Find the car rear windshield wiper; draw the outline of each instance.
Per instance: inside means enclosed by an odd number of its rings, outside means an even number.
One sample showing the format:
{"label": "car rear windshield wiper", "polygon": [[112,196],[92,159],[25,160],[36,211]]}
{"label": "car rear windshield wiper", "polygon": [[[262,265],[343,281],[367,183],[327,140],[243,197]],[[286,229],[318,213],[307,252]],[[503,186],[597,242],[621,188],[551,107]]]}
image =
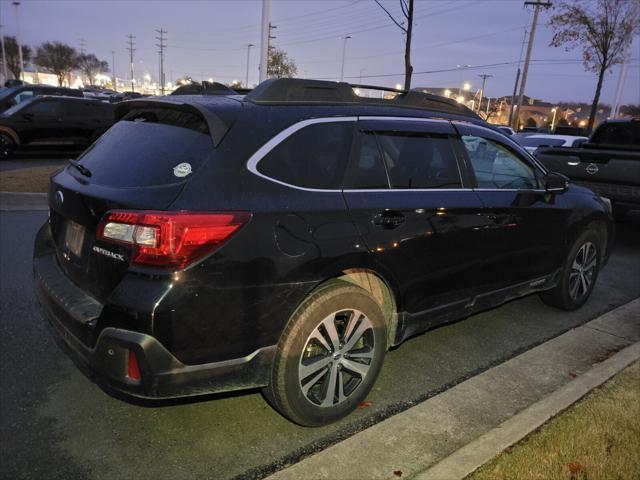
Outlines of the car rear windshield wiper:
{"label": "car rear windshield wiper", "polygon": [[69,164],[74,167],[83,175],[87,177],[91,177],[92,175],[91,171],[87,168],[77,162],[77,161],[73,160],[69,160]]}

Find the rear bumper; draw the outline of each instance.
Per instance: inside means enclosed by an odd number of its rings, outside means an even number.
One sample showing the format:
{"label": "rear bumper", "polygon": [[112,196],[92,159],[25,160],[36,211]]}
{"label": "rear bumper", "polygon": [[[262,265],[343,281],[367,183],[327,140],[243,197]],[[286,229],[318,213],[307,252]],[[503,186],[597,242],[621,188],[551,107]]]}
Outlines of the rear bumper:
{"label": "rear bumper", "polygon": [[[40,309],[56,340],[81,370],[97,383],[130,396],[152,399],[172,398],[253,388],[267,385],[272,361],[275,351],[275,345],[258,349],[245,357],[197,365],[187,365],[181,362],[156,339],[150,335],[126,329],[109,327],[103,329],[97,335],[93,332],[104,306],[87,295],[63,274],[52,251],[44,253],[48,224],[37,234],[33,265],[37,296]],[[141,376],[140,380],[130,379],[127,375],[129,353],[134,353],[138,361]]]}

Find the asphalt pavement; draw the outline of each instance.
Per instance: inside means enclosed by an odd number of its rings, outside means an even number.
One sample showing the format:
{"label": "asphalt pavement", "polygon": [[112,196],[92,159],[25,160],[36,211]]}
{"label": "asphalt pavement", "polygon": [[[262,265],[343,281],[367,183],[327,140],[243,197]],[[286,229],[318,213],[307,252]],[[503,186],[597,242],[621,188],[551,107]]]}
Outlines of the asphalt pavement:
{"label": "asphalt pavement", "polygon": [[47,159],[23,157],[21,158],[15,158],[8,160],[0,160],[0,171],[18,170],[19,169],[48,166],[63,166],[68,162],[68,158],[60,157]]}
{"label": "asphalt pavement", "polygon": [[372,405],[331,426],[315,429],[297,427],[271,409],[258,392],[219,396],[161,406],[137,406],[110,397],[84,377],[54,344],[36,310],[31,275],[31,246],[35,231],[46,220],[46,212],[0,212],[0,438],[0,475],[4,478],[117,479],[260,478],[429,398],[631,300],[640,296],[640,219],[637,215],[619,226],[612,258],[601,274],[590,301],[577,312],[565,313],[546,306],[534,295],[411,339],[387,355],[382,373],[369,398]]}

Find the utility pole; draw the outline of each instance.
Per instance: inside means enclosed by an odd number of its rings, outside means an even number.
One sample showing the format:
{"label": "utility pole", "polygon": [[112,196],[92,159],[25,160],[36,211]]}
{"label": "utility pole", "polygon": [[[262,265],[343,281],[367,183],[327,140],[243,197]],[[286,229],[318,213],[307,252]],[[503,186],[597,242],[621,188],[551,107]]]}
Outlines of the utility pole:
{"label": "utility pole", "polygon": [[20,76],[19,80],[24,80],[24,69],[23,54],[22,45],[20,39],[20,35],[19,12],[19,8],[20,2],[14,0],[13,5],[15,6],[16,16],[16,38],[18,46],[20,66]]}
{"label": "utility pole", "polygon": [[343,45],[342,58],[341,71],[340,78],[340,82],[342,82],[344,78],[344,70],[345,60],[346,48],[347,40],[353,38],[349,35],[347,35],[343,37]]}
{"label": "utility pole", "polygon": [[275,40],[277,37],[271,34],[272,30],[278,29],[277,28],[277,26],[273,25],[270,22],[268,28],[269,29],[269,33],[267,41],[267,66],[266,71],[268,77],[269,57],[272,48],[271,44],[271,40]]}
{"label": "utility pole", "polygon": [[[630,37],[625,47],[623,55],[623,62],[620,70],[620,74],[615,94],[614,101],[610,114],[610,118],[616,118],[619,114],[619,110],[621,97],[624,86],[626,80],[627,72],[631,54],[631,46],[634,39],[632,34]],[[636,2],[631,14],[632,18],[632,24],[634,24],[640,9],[639,4]]]}
{"label": "utility pole", "polygon": [[112,74],[112,87],[114,91],[117,91],[117,86],[115,68],[115,50],[111,50],[112,56],[112,62],[111,66]]}
{"label": "utility pole", "polygon": [[164,64],[164,50],[166,47],[166,34],[167,32],[162,29],[158,30],[155,30],[160,36],[155,38],[160,42],[155,46],[159,47],[159,79],[160,89],[161,95],[164,95],[165,90],[164,87],[165,83]]}
{"label": "utility pole", "polygon": [[2,25],[0,25],[0,38],[1,48],[3,63],[3,79],[2,86],[7,81],[8,77],[7,67],[6,54],[5,47],[4,36],[2,33]]}
{"label": "utility pole", "polygon": [[259,84],[267,78],[267,73],[269,49],[270,26],[269,17],[269,0],[262,0],[262,18],[261,37],[260,56],[259,79]]}
{"label": "utility pole", "polygon": [[129,53],[130,57],[130,63],[131,83],[131,87],[132,91],[135,91],[134,67],[134,54],[135,50],[134,46],[135,46],[134,42],[135,36],[131,34],[126,35],[128,40],[128,44],[127,49]]}
{"label": "utility pole", "polygon": [[483,74],[479,74],[481,75],[477,75],[483,80],[482,83],[481,92],[478,107],[478,113],[480,113],[481,108],[481,104],[483,95],[485,95],[485,89],[486,79],[491,77],[492,79],[493,75]]}
{"label": "utility pole", "polygon": [[250,48],[256,45],[250,43],[248,44],[247,45],[247,52],[246,69],[245,84],[245,88],[249,88],[249,75],[250,55]]}
{"label": "utility pole", "polygon": [[538,18],[541,7],[547,8],[551,6],[551,2],[544,2],[540,0],[528,0],[524,2],[524,6],[531,5],[535,6],[529,38],[523,71],[522,74],[522,80],[520,84],[520,88],[513,121],[512,128],[517,129],[519,122],[520,109],[521,109],[525,89],[529,66]]}
{"label": "utility pole", "polygon": [[84,55],[86,51],[86,39],[82,37],[78,39],[79,48],[81,55]]}

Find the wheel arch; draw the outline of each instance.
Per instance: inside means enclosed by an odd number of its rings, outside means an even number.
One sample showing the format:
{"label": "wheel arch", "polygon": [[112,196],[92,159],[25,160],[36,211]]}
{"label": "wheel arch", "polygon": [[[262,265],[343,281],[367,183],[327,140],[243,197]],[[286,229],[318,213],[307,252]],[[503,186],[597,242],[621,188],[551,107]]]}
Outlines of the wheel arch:
{"label": "wheel arch", "polygon": [[389,283],[376,272],[372,270],[364,268],[349,268],[342,271],[336,278],[336,279],[352,283],[369,292],[381,308],[384,316],[387,327],[387,349],[395,345],[396,334],[398,327],[398,306],[396,296]]}

